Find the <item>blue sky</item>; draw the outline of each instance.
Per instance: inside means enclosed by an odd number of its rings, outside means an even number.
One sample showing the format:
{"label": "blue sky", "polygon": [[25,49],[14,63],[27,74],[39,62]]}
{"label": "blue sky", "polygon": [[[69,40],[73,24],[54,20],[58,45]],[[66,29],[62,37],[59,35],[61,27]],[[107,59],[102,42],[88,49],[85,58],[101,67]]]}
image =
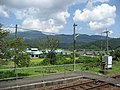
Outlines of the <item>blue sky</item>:
{"label": "blue sky", "polygon": [[[39,31],[54,33],[61,34],[72,34],[73,32],[73,25],[75,22],[78,26],[76,28],[76,33],[83,34],[95,35],[99,35],[107,28],[110,32],[109,36],[112,37],[120,37],[120,0],[0,0],[0,23],[4,24],[4,26],[10,26],[14,27],[16,23],[20,27],[30,29],[35,29]],[[13,31],[15,30],[10,28],[9,30]],[[24,31],[26,30],[18,29],[20,31]]]}

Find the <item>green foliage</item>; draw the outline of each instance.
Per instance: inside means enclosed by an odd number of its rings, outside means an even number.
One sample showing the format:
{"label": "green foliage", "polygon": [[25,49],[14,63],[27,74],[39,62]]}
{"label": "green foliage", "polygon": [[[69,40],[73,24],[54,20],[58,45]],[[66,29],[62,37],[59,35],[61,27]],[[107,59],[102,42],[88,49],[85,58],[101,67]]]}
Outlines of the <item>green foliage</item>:
{"label": "green foliage", "polygon": [[61,54],[57,54],[56,57],[57,59],[55,63],[56,65],[60,65],[64,64],[66,60],[65,56],[64,56]]}
{"label": "green foliage", "polygon": [[56,56],[55,52],[49,52],[46,57],[47,57],[48,60],[49,58],[49,63],[53,65],[55,64],[56,60]]}
{"label": "green foliage", "polygon": [[79,57],[79,59],[75,62],[80,63],[93,63],[98,62],[98,58],[94,57],[88,57],[82,56],[84,57]]}
{"label": "green foliage", "polygon": [[15,72],[13,71],[3,71],[5,72],[1,71],[0,72],[0,78],[4,78],[15,77]]}
{"label": "green foliage", "polygon": [[56,61],[56,53],[54,52],[48,52],[48,54],[47,54],[45,59],[44,59],[42,63],[44,65],[48,65],[50,64],[54,65]]}
{"label": "green foliage", "polygon": [[8,42],[5,40],[6,36],[10,33],[8,32],[5,30],[3,30],[2,26],[4,25],[0,24],[0,60],[3,59],[7,59],[8,46]]}
{"label": "green foliage", "polygon": [[111,51],[109,52],[113,59],[114,60],[120,60],[120,50],[114,50],[116,51]]}
{"label": "green foliage", "polygon": [[17,67],[25,66],[29,66],[30,59],[24,51],[26,47],[25,48],[24,42],[22,38],[14,38],[11,40],[6,40],[5,37],[10,33],[2,29],[2,24],[0,24],[0,56],[1,62],[0,60],[1,64],[2,64],[4,60],[4,64],[7,60],[5,59],[11,59],[19,66]]}
{"label": "green foliage", "polygon": [[39,48],[42,49],[48,49],[52,52],[54,52],[57,48],[59,44],[59,40],[57,38],[53,37],[48,37],[48,35],[46,39],[44,38],[45,39],[40,39],[38,45]]}
{"label": "green foliage", "polygon": [[[11,80],[15,79],[16,78],[16,74],[19,76],[28,76],[30,74],[21,72],[17,73],[19,72],[15,72],[15,70],[10,70],[12,71],[0,71],[0,79],[7,78],[11,78]],[[20,78],[22,77],[17,77]],[[15,77],[15,78],[14,79],[14,77]]]}
{"label": "green foliage", "polygon": [[116,57],[120,58],[120,50],[116,50],[115,53]]}
{"label": "green foliage", "polygon": [[30,58],[27,54],[23,53],[18,53],[20,54],[16,56],[16,60],[13,61],[17,64],[18,67],[26,67],[24,66],[28,67],[30,64]]}
{"label": "green foliage", "polygon": [[23,67],[27,66],[28,67],[30,63],[30,58],[25,51],[26,47],[24,43],[24,40],[21,38],[14,38],[15,39],[11,39],[9,42],[10,50],[9,56],[15,64],[19,67]]}
{"label": "green foliage", "polygon": [[43,60],[42,64],[45,65],[52,64],[53,66],[56,62],[56,55],[55,51],[57,48],[59,44],[59,43],[58,39],[54,37],[50,37],[50,39],[47,35],[47,38],[39,41],[39,45],[38,43],[40,49],[49,49],[49,52],[47,53],[44,52],[44,53],[46,56],[47,57]]}
{"label": "green foliage", "polygon": [[73,64],[73,59],[69,58],[67,58],[66,60],[65,58],[64,64]]}

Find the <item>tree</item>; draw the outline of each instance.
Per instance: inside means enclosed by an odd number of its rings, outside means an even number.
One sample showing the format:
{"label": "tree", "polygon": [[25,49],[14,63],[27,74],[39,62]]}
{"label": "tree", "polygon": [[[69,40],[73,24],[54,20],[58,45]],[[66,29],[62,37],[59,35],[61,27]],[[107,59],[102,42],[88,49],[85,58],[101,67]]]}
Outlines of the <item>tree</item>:
{"label": "tree", "polygon": [[30,58],[25,51],[26,49],[26,45],[25,47],[24,40],[21,38],[13,38],[13,39],[9,41],[10,50],[10,54],[9,55],[12,60],[18,67],[22,67],[27,66],[28,67],[30,63]]}
{"label": "tree", "polygon": [[120,50],[116,50],[114,51],[110,51],[110,55],[112,56],[113,60],[120,60]]}
{"label": "tree", "polygon": [[0,58],[1,60],[6,59],[7,59],[8,45],[8,43],[5,39],[5,37],[10,33],[2,28],[3,26],[4,25],[0,24]]}
{"label": "tree", "polygon": [[38,44],[40,46],[37,46],[41,49],[48,49],[52,52],[54,52],[57,48],[59,44],[59,40],[57,38],[53,37],[48,37],[48,35],[46,39],[41,39]]}
{"label": "tree", "polygon": [[45,58],[43,62],[49,64],[55,64],[56,60],[56,55],[55,51],[57,48],[59,44],[59,40],[57,38],[51,37],[50,39],[47,35],[47,38],[40,41],[39,43],[39,47],[42,49],[48,49],[49,51],[46,56],[46,60]]}
{"label": "tree", "polygon": [[10,33],[2,28],[3,26],[4,25],[0,24],[0,62],[6,63],[4,62],[7,60],[13,59],[12,60],[18,67],[25,66],[29,66],[30,61],[30,57],[25,53],[26,46],[25,48],[24,40],[21,38],[14,38],[10,40],[6,39],[5,40],[6,36]]}

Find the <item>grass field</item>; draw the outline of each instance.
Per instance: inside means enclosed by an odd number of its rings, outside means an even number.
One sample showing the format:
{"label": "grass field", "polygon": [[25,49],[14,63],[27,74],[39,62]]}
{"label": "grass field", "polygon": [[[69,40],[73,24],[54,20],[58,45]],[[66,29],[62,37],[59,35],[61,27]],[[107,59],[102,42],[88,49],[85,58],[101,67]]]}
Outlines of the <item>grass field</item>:
{"label": "grass field", "polygon": [[[13,77],[11,76],[16,76],[11,74],[13,74],[17,73],[19,77],[20,76],[31,76],[29,77],[42,76],[43,74],[46,75],[51,75],[55,74],[60,73],[70,72],[73,71],[73,65],[68,64],[62,65],[58,65],[42,66],[28,67],[18,68],[15,73],[14,70],[4,70],[6,71],[2,70],[5,69],[13,67],[14,63],[11,61],[10,61],[6,64],[8,65],[1,65],[0,68],[0,78],[2,78],[4,77],[2,76],[6,76],[3,78]],[[100,66],[96,66],[92,67],[88,65],[87,64],[87,68],[86,65],[83,64],[85,63],[79,63],[81,64],[76,64],[76,70],[79,71],[84,71],[98,74],[102,74],[98,72],[102,69],[101,68]],[[108,70],[108,74],[105,75],[107,75],[120,74],[120,61],[113,61],[113,66],[111,70]],[[43,61],[44,58],[35,58],[31,60],[31,63],[41,63],[39,62]],[[68,58],[65,60],[69,60],[69,58]],[[10,75],[6,75],[9,74],[10,74]]]}
{"label": "grass field", "polygon": [[31,63],[39,63],[45,59],[43,58],[33,58],[32,60],[31,58]]}

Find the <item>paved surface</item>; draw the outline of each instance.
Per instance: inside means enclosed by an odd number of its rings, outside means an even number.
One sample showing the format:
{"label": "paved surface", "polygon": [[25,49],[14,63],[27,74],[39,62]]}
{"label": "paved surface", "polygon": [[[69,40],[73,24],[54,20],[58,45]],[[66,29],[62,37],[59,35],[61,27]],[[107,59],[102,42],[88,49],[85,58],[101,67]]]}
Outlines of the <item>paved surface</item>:
{"label": "paved surface", "polygon": [[19,85],[17,86],[23,85],[27,85],[28,84],[41,82],[52,81],[60,79],[62,79],[67,78],[65,79],[69,78],[78,77],[78,76],[87,78],[94,79],[106,82],[107,83],[113,84],[119,86],[120,86],[120,80],[118,79],[119,80],[112,78],[99,75],[86,72],[76,72],[78,71],[74,72],[70,74],[64,75],[66,74],[61,74],[53,76],[45,76],[41,78],[29,78],[16,80],[8,81],[4,81],[0,82],[0,89],[3,88],[15,86]]}

